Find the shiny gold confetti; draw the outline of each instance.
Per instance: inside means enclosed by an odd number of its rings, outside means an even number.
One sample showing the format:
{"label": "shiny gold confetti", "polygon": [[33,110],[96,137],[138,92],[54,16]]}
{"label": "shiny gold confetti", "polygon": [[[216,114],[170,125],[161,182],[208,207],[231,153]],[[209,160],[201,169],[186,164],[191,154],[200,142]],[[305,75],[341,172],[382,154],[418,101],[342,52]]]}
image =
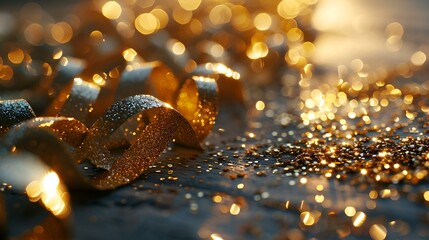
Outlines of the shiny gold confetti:
{"label": "shiny gold confetti", "polygon": [[[2,45],[0,53],[0,134],[4,136],[0,146],[1,164],[12,164],[0,169],[0,180],[6,184],[3,189],[24,192],[30,201],[38,201],[53,217],[34,227],[26,237],[49,239],[50,225],[62,230],[71,211],[66,187],[96,190],[110,190],[130,183],[155,164],[171,143],[215,152],[208,168],[197,170],[210,172],[219,167],[222,174],[231,179],[234,190],[243,193],[253,186],[245,181],[249,177],[286,177],[290,187],[317,191],[306,200],[272,200],[273,193],[266,190],[257,191],[252,199],[263,206],[294,212],[299,225],[294,229],[289,229],[278,238],[303,239],[307,231],[312,234],[333,228],[338,237],[345,238],[356,233],[369,235],[372,239],[385,239],[394,231],[405,235],[410,228],[407,223],[393,220],[387,224],[374,222],[370,213],[361,209],[379,209],[378,199],[396,201],[409,186],[428,181],[429,142],[425,136],[429,109],[427,80],[409,81],[409,77],[424,78],[420,75],[427,67],[427,50],[425,46],[411,51],[407,62],[390,68],[374,68],[363,59],[357,58],[337,66],[336,71],[321,75],[326,70],[312,61],[316,50],[315,30],[325,31],[328,26],[331,14],[342,11],[328,11],[329,15],[312,17],[318,0],[299,0],[233,2],[189,0],[170,1],[106,1],[93,1],[63,19],[56,19],[36,4],[26,6],[21,12],[32,11],[31,18],[25,19],[11,15],[1,29],[8,42]],[[246,90],[242,82],[249,82],[262,89],[270,83],[280,86],[281,95],[296,104],[291,111],[283,109],[272,92],[256,93],[250,106],[250,114],[273,120],[276,130],[265,133],[266,122],[252,121],[244,135],[235,139],[239,144],[224,143],[231,154],[227,154],[206,140],[217,119],[218,110],[225,106],[246,105]],[[329,196],[332,181],[340,181],[370,189],[364,195],[369,199],[359,207],[352,202],[337,207]],[[245,215],[246,201],[240,198],[234,199],[226,193],[214,193],[210,199],[222,214],[236,219]],[[400,22],[394,21],[383,27],[383,45],[390,53],[399,53],[403,48],[407,30]],[[7,168],[16,172],[43,169],[41,174],[26,178],[21,182],[2,171]],[[215,229],[200,229],[199,237],[210,239],[228,239],[229,235]],[[429,191],[424,189],[417,194],[407,196],[414,201],[429,202]],[[177,171],[168,165],[167,176],[159,177],[160,181],[178,181]],[[88,163],[98,171],[90,176],[79,168]],[[202,209],[198,202],[189,202],[189,208],[194,214]],[[206,193],[185,194],[186,201],[204,197]],[[260,237],[257,230],[245,226],[242,231]],[[331,227],[321,220],[346,220]],[[0,208],[0,238],[5,220]],[[214,134],[226,134],[223,127]],[[396,189],[402,184],[406,186],[401,190]],[[37,166],[30,169],[29,162]]]}

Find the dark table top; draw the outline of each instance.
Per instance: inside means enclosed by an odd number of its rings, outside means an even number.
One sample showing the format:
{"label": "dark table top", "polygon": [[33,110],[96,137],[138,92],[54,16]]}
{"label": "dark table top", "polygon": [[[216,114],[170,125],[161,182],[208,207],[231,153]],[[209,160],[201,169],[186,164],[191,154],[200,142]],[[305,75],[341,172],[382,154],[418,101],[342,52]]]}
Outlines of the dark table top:
{"label": "dark table top", "polygon": [[[333,171],[319,171],[321,156],[331,147],[335,147],[334,153],[347,153],[340,147],[361,148],[355,152],[373,151],[367,160],[386,162],[386,171],[397,163],[407,162],[412,155],[405,155],[402,159],[387,153],[393,160],[388,163],[380,154],[381,148],[374,145],[392,140],[393,147],[386,149],[394,154],[404,153],[399,149],[408,146],[400,142],[410,136],[409,144],[424,147],[415,154],[425,154],[429,146],[422,140],[426,139],[427,114],[419,108],[415,111],[417,117],[409,117],[403,107],[393,103],[378,111],[371,109],[371,123],[362,125],[356,118],[347,118],[348,109],[338,107],[336,114],[348,120],[347,124],[319,119],[320,123],[303,125],[302,114],[311,111],[301,104],[303,91],[311,92],[336,83],[329,77],[339,65],[348,65],[356,58],[368,65],[369,72],[381,66],[388,70],[409,59],[414,52],[421,50],[427,53],[429,28],[427,24],[427,1],[352,1],[338,4],[339,9],[331,15],[332,20],[316,26],[320,32],[316,40],[315,71],[309,85],[299,86],[300,75],[297,71],[284,67],[283,80],[278,78],[262,83],[250,74],[244,79],[247,96],[246,104],[221,104],[217,122],[212,132],[204,142],[205,150],[196,151],[172,145],[148,171],[130,184],[108,192],[71,191],[72,206],[71,237],[75,239],[340,239],[429,239],[429,207],[428,161],[420,160],[418,167],[407,166],[407,170],[416,175],[419,170],[423,176],[417,183],[409,179],[395,182],[389,174],[384,182],[375,180],[375,174],[368,177],[354,162],[343,172],[334,164]],[[385,29],[390,22],[400,22],[405,30],[401,51],[392,51],[381,48],[386,42]],[[395,76],[390,83],[405,93],[412,82],[423,87],[428,79],[428,70],[420,70],[410,77]],[[11,214],[8,223],[11,232],[19,232],[26,228],[21,217]],[[323,8],[335,8],[337,2],[325,0],[316,5],[316,19],[324,20]],[[22,199],[15,195],[6,195],[7,209],[19,212],[17,205]],[[360,29],[355,22],[363,17],[368,25]],[[346,164],[340,156],[330,158],[330,162]],[[257,105],[257,101],[264,102],[265,107],[259,110]],[[327,133],[333,133],[332,137],[322,137]],[[402,123],[403,127],[395,127],[395,123]],[[331,131],[334,125],[339,131]],[[420,100],[425,102],[425,93]],[[391,121],[398,116],[398,122]],[[360,141],[366,137],[371,140]],[[335,24],[342,24],[339,29]]]}

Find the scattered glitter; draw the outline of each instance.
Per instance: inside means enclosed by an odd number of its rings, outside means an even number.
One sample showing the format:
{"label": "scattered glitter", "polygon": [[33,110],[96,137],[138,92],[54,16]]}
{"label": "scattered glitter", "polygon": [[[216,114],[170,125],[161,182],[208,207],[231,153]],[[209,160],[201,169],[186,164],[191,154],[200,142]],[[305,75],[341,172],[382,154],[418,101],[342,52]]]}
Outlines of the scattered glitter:
{"label": "scattered glitter", "polygon": [[[372,217],[385,206],[382,201],[429,202],[429,191],[418,184],[428,182],[429,141],[426,137],[429,107],[426,100],[428,89],[424,74],[427,68],[427,46],[412,50],[403,64],[376,69],[362,57],[335,67],[333,74],[311,61],[315,49],[314,30],[322,30],[328,17],[316,22],[312,17],[317,0],[284,0],[274,3],[243,4],[192,0],[181,0],[164,5],[156,1],[94,1],[94,6],[103,20],[81,18],[72,14],[59,21],[45,13],[47,22],[31,19],[16,22],[23,32],[12,45],[6,44],[0,57],[0,84],[5,93],[27,98],[38,113],[72,117],[94,128],[88,129],[78,121],[62,118],[37,118],[25,99],[18,104],[1,99],[1,134],[7,134],[5,140],[28,142],[15,134],[22,131],[27,138],[38,137],[59,147],[63,142],[71,146],[60,165],[88,159],[108,171],[90,178],[77,171],[73,178],[81,180],[90,188],[111,189],[129,183],[138,177],[151,178],[145,172],[156,174],[154,186],[157,190],[173,185],[194,215],[206,207],[206,198],[221,213],[237,215],[248,205],[300,212],[297,224],[274,214],[273,218],[291,227],[273,238],[303,239],[308,232],[319,234],[332,231],[341,238],[369,236],[374,239],[385,239],[388,231],[406,238],[409,233],[422,234],[412,225],[398,219],[388,222]],[[236,99],[231,105],[244,102],[243,93],[232,86],[242,78],[251,85],[257,83],[249,92],[255,105],[249,115],[237,111],[237,115],[251,117],[241,135],[230,137],[238,130],[228,125],[220,127],[206,140],[217,118],[217,99]],[[399,54],[405,47],[407,28],[396,20],[385,25],[383,43],[387,51]],[[199,157],[173,158],[174,164],[164,164],[159,155],[176,151],[166,145],[172,142],[196,148],[207,148]],[[225,178],[233,193],[217,188],[215,194],[206,189],[196,191],[186,183],[187,179],[204,184],[203,174]],[[309,193],[305,199],[278,200],[279,193],[266,187],[275,187],[284,183],[288,188]],[[131,93],[151,93],[164,102],[143,101],[138,97],[113,105]],[[210,224],[201,228],[198,233],[201,238],[224,239]],[[27,194],[31,201],[42,197],[40,182],[28,185]],[[63,205],[58,196],[45,200],[46,207],[55,213]],[[258,226],[243,226],[243,233],[265,238]],[[331,192],[355,191],[345,197],[351,202],[331,198]],[[317,225],[318,220],[347,220],[347,224]],[[147,151],[141,150],[150,145],[140,144],[145,134],[155,140]],[[51,173],[45,189],[54,189],[58,182]],[[18,146],[5,146],[7,154],[23,150]],[[127,148],[123,158],[113,155],[122,148]],[[53,99],[52,112],[46,112],[46,103]],[[136,111],[139,106],[150,111],[150,115]],[[150,186],[149,182],[134,188],[139,191]],[[35,226],[33,232],[49,231],[41,226]],[[74,59],[88,61],[78,68]],[[263,182],[260,189],[253,189],[254,182]],[[240,74],[228,67],[247,69]],[[14,187],[6,184],[1,187],[2,192]],[[36,127],[51,131],[56,137],[51,136]],[[131,202],[122,198],[118,204],[126,205]],[[266,82],[280,80],[273,88]],[[182,174],[183,168],[194,172],[190,175]],[[364,208],[369,210],[367,215],[356,210]],[[161,63],[172,69],[163,72]],[[12,125],[28,119],[33,119],[18,126]],[[84,172],[91,172],[93,168],[85,165]],[[355,21],[355,27],[361,30],[360,21]],[[177,105],[174,98],[177,94],[181,100]],[[142,59],[153,59],[160,62],[146,62]],[[57,172],[56,178],[63,178],[62,172]],[[42,46],[46,54],[38,53]],[[314,29],[307,24],[313,20]],[[221,84],[227,78],[230,84]],[[74,165],[66,166],[74,171]],[[104,119],[98,120],[107,111]],[[99,139],[90,138],[98,134]]]}

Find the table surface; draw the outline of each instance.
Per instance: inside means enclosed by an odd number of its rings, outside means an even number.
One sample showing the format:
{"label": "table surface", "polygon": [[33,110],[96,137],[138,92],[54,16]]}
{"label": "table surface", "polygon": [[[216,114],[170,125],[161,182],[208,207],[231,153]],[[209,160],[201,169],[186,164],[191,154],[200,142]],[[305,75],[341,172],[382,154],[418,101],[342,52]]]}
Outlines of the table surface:
{"label": "table surface", "polygon": [[[406,183],[388,184],[369,181],[357,173],[349,173],[349,178],[340,180],[315,173],[301,174],[289,174],[283,167],[294,158],[293,154],[282,152],[274,154],[271,149],[291,146],[312,147],[296,141],[308,138],[307,132],[319,132],[301,123],[299,104],[300,86],[285,86],[283,81],[276,79],[265,85],[245,78],[248,99],[245,106],[238,104],[220,105],[219,118],[212,132],[206,141],[205,151],[198,151],[172,146],[152,168],[131,184],[112,191],[99,193],[72,191],[72,239],[206,239],[220,237],[224,239],[302,239],[306,238],[325,239],[368,239],[371,226],[377,223],[387,230],[387,239],[429,239],[429,209],[427,201],[421,200],[421,194],[429,189],[427,179],[416,185]],[[328,23],[321,27],[320,38],[327,37],[333,41],[319,41],[319,49],[314,61],[328,70],[315,74],[322,79],[332,66],[347,64],[356,57],[377,65],[396,64],[408,58],[411,53],[428,44],[429,29],[427,11],[429,4],[425,1],[377,1],[351,1],[342,14],[349,15],[349,20],[344,20],[344,28],[353,23],[353,13],[368,13],[375,39],[361,44],[344,44],[331,56],[326,56],[333,44],[352,39],[361,33],[344,33],[330,31]],[[384,50],[376,51],[359,51],[373,44],[379,44],[376,33],[392,21],[402,22],[405,30],[404,50],[394,58],[389,58]],[[389,107],[373,121],[386,123],[397,109]],[[10,216],[9,224],[12,232],[19,232],[24,228],[19,219]],[[303,212],[320,216],[314,225],[305,227]],[[361,211],[367,218],[361,227],[352,226]],[[410,78],[417,83],[428,79],[427,71]],[[346,216],[345,207],[352,207],[357,211],[354,218]],[[255,101],[264,101],[266,107],[261,112],[255,109]],[[416,133],[401,131],[401,137],[409,136],[424,137]],[[6,198],[11,209],[17,196],[11,195]],[[424,131],[423,124],[409,124],[408,129],[414,126]],[[320,8],[334,3],[327,1],[320,1]],[[290,94],[282,94],[281,88],[290,88]],[[324,83],[312,82],[311,88],[316,88]],[[300,77],[292,70],[287,70],[292,77]],[[378,193],[378,198],[372,199],[369,192]],[[286,119],[286,123],[279,123],[279,117]],[[300,168],[314,166],[303,164]]]}

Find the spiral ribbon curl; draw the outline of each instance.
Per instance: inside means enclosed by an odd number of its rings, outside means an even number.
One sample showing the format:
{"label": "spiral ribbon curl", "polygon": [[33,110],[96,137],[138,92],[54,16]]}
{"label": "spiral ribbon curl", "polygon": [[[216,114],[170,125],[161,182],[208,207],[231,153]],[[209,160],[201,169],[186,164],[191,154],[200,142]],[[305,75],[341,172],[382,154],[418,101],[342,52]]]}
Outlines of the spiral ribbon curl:
{"label": "spiral ribbon curl", "polygon": [[[84,61],[69,58],[67,64],[60,65],[56,74],[50,79],[43,80],[38,90],[46,91],[45,86],[54,88],[56,95],[44,112],[44,116],[38,118],[29,103],[25,99],[9,100],[0,100],[0,157],[0,181],[9,184],[13,190],[26,193],[30,201],[38,201],[52,215],[39,225],[50,231],[41,232],[29,231],[21,237],[55,238],[59,236],[64,237],[68,229],[70,209],[68,193],[65,186],[75,189],[104,190],[111,190],[129,183],[137,178],[155,162],[171,142],[195,149],[202,149],[202,143],[209,134],[216,120],[219,98],[229,100],[232,92],[219,92],[217,83],[228,84],[220,81],[238,81],[222,71],[207,70],[193,73],[183,81],[179,81],[172,73],[170,69],[159,62],[139,62],[132,67],[124,68],[122,73],[102,86],[86,81]],[[103,171],[95,176],[89,176],[82,171],[80,164],[88,161]],[[239,95],[242,94],[241,85],[232,85]],[[17,176],[14,172],[29,172],[26,176]],[[0,234],[5,235],[4,229],[0,229]],[[0,221],[4,221],[4,217],[0,216]],[[57,233],[57,229],[65,231]]]}
{"label": "spiral ribbon curl", "polygon": [[[24,234],[23,238],[64,238],[63,234],[50,236],[57,229],[66,231],[71,210],[67,188],[93,190],[111,190],[130,183],[137,178],[153,164],[172,142],[180,145],[199,150],[203,148],[203,141],[210,133],[216,121],[219,103],[233,101],[244,103],[240,74],[219,63],[210,63],[199,65],[186,54],[179,55],[163,50],[165,43],[159,36],[151,40],[137,37],[130,39],[119,36],[117,30],[108,23],[105,18],[96,11],[81,18],[83,23],[79,28],[79,34],[71,42],[60,47],[41,46],[42,52],[34,51],[25,44],[13,44],[10,51],[25,56],[19,64],[16,60],[11,66],[16,66],[13,73],[1,78],[0,85],[0,181],[15,192],[25,192],[30,202],[39,202],[51,215],[40,225],[46,229],[42,232],[34,230]],[[94,42],[98,37],[91,25],[105,26],[104,36],[112,48],[107,50]],[[0,238],[6,236],[4,227],[6,211],[0,211]],[[89,162],[96,167],[96,174],[89,174],[81,168]],[[151,59],[156,61],[144,61],[139,53]],[[0,191],[0,209],[4,205]],[[189,69],[189,63],[196,63],[193,69]],[[217,60],[211,57],[201,62]],[[113,44],[112,38],[118,40],[117,45]],[[150,50],[151,46],[157,46],[156,51]],[[122,48],[129,45],[134,48]],[[22,70],[25,74],[19,75]]]}
{"label": "spiral ribbon curl", "polygon": [[[27,151],[39,156],[47,165],[54,169],[67,184],[75,188],[90,188],[102,190],[110,190],[128,183],[136,178],[157,160],[159,156],[173,140],[178,144],[194,148],[201,149],[201,143],[210,132],[215,122],[217,111],[218,92],[216,81],[212,78],[200,76],[195,76],[186,80],[178,91],[172,95],[177,95],[174,107],[150,95],[132,95],[116,102],[106,109],[102,115],[88,128],[84,123],[89,123],[88,115],[97,99],[100,92],[99,87],[95,85],[76,78],[58,94],[47,111],[52,117],[40,117],[34,118],[34,113],[25,100],[11,101],[1,101],[0,106],[5,115],[2,119],[2,128],[7,129],[11,124],[11,120],[6,116],[16,116],[16,122],[23,121],[7,131],[4,137],[4,148],[10,149],[5,154],[12,154],[17,151]],[[98,167],[108,171],[92,179],[85,178],[79,171],[76,165],[87,159]],[[118,156],[113,153],[113,149],[126,148],[122,155]]]}

